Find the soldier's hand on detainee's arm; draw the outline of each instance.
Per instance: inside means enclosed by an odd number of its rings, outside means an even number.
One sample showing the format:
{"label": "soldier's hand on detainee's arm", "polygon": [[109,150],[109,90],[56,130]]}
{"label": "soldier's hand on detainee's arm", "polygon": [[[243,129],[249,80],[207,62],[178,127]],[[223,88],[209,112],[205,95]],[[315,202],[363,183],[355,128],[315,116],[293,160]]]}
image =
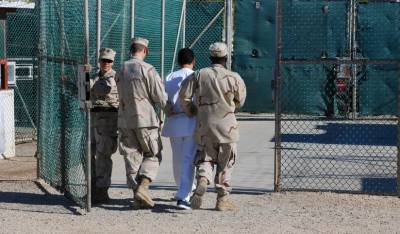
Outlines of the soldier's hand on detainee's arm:
{"label": "soldier's hand on detainee's arm", "polygon": [[169,101],[171,100],[168,100],[164,109],[164,112],[167,117],[171,116],[175,114],[173,110],[173,104]]}
{"label": "soldier's hand on detainee's arm", "polygon": [[193,97],[197,88],[197,86],[196,73],[194,73],[188,77],[182,82],[181,87],[179,94],[179,98],[181,106],[184,112],[190,117],[197,115],[197,108],[193,102]]}

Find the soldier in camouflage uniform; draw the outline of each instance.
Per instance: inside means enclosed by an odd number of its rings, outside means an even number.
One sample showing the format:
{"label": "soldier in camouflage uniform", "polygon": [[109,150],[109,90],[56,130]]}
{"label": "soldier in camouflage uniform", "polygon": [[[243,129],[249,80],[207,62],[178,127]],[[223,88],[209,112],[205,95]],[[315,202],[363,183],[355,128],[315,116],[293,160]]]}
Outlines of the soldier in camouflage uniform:
{"label": "soldier in camouflage uniform", "polygon": [[228,199],[231,188],[230,182],[232,172],[237,154],[237,142],[239,138],[238,124],[234,112],[236,108],[240,108],[244,103],[246,95],[246,88],[244,83],[239,74],[226,69],[227,54],[227,46],[223,43],[217,42],[210,46],[212,66],[197,71],[183,81],[179,95],[183,109],[190,116],[197,115],[197,125],[195,135],[198,146],[198,150],[195,161],[197,168],[197,186],[191,198],[191,207],[194,209],[200,209],[202,202],[202,198],[206,191],[208,185],[212,179],[214,165],[216,165],[216,174],[214,179],[217,195],[216,209],[221,211],[234,209],[233,202]]}
{"label": "soldier in camouflage uniform", "polygon": [[155,68],[151,65],[143,61],[148,53],[148,40],[143,38],[133,38],[131,48],[132,59],[123,63],[121,70],[117,75],[117,84],[119,95],[120,104],[118,120],[118,127],[120,135],[120,142],[119,147],[120,153],[124,156],[128,186],[134,191],[134,196],[135,204],[140,208],[149,208],[154,207],[154,203],[149,193],[149,185],[156,177],[161,159],[161,153],[162,147],[159,129],[161,121],[156,111],[156,105],[163,109],[166,107],[168,97],[166,93],[161,79]]}
{"label": "soldier in camouflage uniform", "polygon": [[111,155],[117,150],[117,132],[118,110],[118,97],[117,88],[115,80],[115,76],[116,72],[112,68],[116,52],[108,48],[104,48],[100,50],[99,60],[100,66],[100,70],[95,77],[91,78],[90,82],[91,88],[91,100],[93,104],[91,123],[92,167],[92,192],[92,201],[94,204],[99,203],[105,203],[109,201],[108,190],[111,183],[112,165]]}

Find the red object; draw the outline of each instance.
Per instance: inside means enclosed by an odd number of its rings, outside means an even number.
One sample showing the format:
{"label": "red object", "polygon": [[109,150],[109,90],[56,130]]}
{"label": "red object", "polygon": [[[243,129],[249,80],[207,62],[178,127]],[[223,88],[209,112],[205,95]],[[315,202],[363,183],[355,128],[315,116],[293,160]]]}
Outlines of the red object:
{"label": "red object", "polygon": [[343,92],[346,91],[347,87],[346,79],[336,79],[336,85],[338,89],[339,92]]}
{"label": "red object", "polygon": [[6,59],[2,59],[0,60],[1,72],[1,79],[0,90],[7,90],[8,88],[8,72],[7,61]]}

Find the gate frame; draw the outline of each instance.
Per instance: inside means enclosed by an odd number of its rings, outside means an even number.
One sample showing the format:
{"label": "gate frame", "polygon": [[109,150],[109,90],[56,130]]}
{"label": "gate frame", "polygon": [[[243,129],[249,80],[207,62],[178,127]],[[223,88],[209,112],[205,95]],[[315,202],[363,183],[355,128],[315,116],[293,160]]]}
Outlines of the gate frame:
{"label": "gate frame", "polygon": [[[357,58],[356,42],[357,8],[358,0],[350,0],[350,7],[347,11],[348,15],[348,26],[350,55],[350,60],[326,59],[303,59],[282,59],[282,37],[281,33],[282,29],[282,0],[276,0],[276,10],[275,14],[276,26],[275,31],[276,35],[275,50],[276,55],[275,60],[275,65],[273,85],[274,94],[275,116],[275,131],[274,170],[274,192],[281,192],[281,184],[282,148],[282,112],[281,89],[282,82],[281,65],[288,64],[329,64],[334,65],[347,64],[352,65],[352,77],[354,77],[357,72],[355,65],[385,65],[392,64],[398,66],[398,76],[397,115],[395,119],[397,118],[397,194],[400,198],[400,59],[384,60],[372,60]],[[357,89],[357,79],[352,79],[355,84],[353,91],[353,106],[352,119],[357,121],[356,105],[355,101]],[[374,0],[374,2],[394,2],[390,0]]]}

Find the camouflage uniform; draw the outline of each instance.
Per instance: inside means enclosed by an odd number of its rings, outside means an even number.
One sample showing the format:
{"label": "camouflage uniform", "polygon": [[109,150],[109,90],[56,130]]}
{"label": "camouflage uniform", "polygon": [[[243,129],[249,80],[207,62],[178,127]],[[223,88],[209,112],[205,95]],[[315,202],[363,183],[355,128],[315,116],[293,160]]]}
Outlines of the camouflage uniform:
{"label": "camouflage uniform", "polygon": [[[112,165],[111,155],[116,151],[117,146],[118,97],[117,88],[115,80],[116,71],[112,70],[105,72],[99,71],[95,77],[91,78],[90,82],[91,88],[91,98],[94,108],[92,109],[91,122],[92,167],[93,165],[92,174],[94,179],[93,183],[94,189],[99,188],[104,188],[108,189],[111,183]],[[100,59],[105,59],[114,60],[115,53],[113,50],[105,48],[100,51]]]}
{"label": "camouflage uniform", "polygon": [[[141,59],[134,56],[131,60],[124,62],[120,71],[117,75],[117,84],[120,100],[120,105],[118,117],[118,128],[120,132],[120,141],[119,146],[120,154],[124,156],[128,186],[135,191],[142,178],[146,178],[152,181],[156,178],[160,162],[162,158],[161,154],[162,146],[159,129],[161,122],[156,110],[156,103],[160,108],[165,108],[168,98],[160,77],[155,68]],[[133,43],[141,43],[147,47],[148,41],[142,38],[134,38]]]}
{"label": "camouflage uniform", "polygon": [[[237,142],[239,138],[238,124],[234,112],[236,108],[240,108],[244,103],[246,95],[246,88],[244,83],[239,74],[228,70],[224,66],[217,64],[211,65],[213,66],[198,70],[184,81],[183,81],[180,93],[180,97],[183,109],[189,115],[197,115],[197,126],[195,135],[198,146],[198,151],[195,162],[197,169],[197,178],[207,178],[207,183],[212,180],[213,165],[217,165],[217,170],[214,180],[217,192],[219,196],[228,195],[231,189],[230,186],[231,175],[237,154]],[[225,57],[227,53],[225,44],[221,43],[216,43],[211,46],[211,56],[218,57]],[[195,103],[192,102],[194,96]]]}

